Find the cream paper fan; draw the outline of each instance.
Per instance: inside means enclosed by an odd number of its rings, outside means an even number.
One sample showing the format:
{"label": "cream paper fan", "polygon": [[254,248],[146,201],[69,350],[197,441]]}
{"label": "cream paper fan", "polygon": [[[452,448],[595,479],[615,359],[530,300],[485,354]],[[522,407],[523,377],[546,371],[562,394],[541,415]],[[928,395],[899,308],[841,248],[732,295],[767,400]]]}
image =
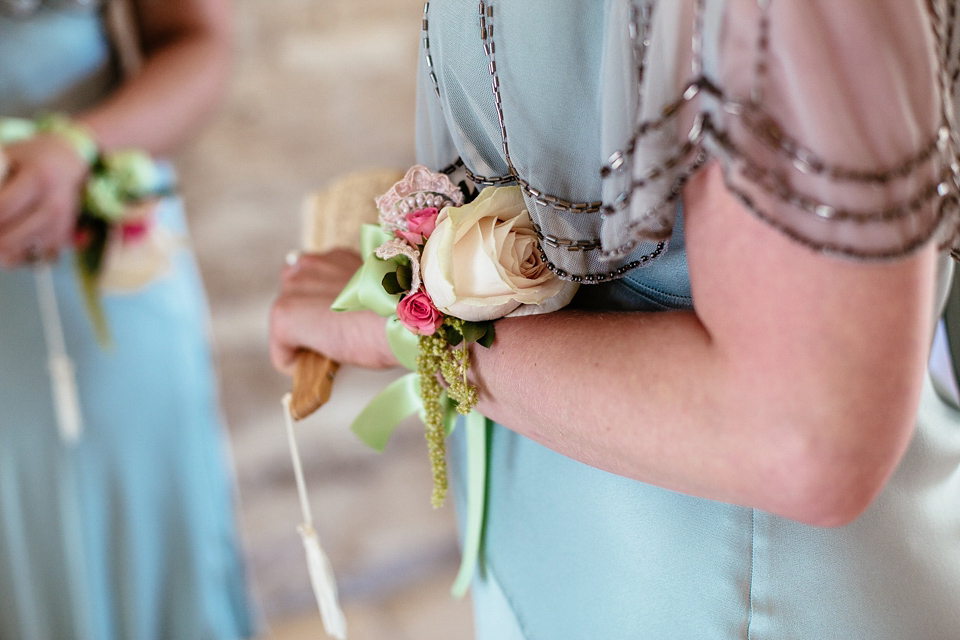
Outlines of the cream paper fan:
{"label": "cream paper fan", "polygon": [[360,226],[364,224],[376,224],[378,220],[375,199],[388,191],[393,185],[404,177],[404,171],[392,169],[371,169],[345,174],[323,189],[313,193],[305,198],[303,206],[303,223],[302,250],[309,252],[323,252],[338,248],[350,248],[359,251]]}

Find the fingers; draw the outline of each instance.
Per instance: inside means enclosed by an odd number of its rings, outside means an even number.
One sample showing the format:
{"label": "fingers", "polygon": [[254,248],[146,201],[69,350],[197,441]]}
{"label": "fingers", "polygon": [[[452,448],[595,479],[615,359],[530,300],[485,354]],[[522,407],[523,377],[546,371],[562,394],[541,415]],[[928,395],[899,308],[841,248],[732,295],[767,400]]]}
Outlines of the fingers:
{"label": "fingers", "polygon": [[46,259],[56,255],[61,249],[71,241],[74,219],[71,205],[55,198],[41,202],[26,214],[17,218],[11,223],[0,229],[0,262],[9,267],[21,265],[41,258]]}
{"label": "fingers", "polygon": [[286,308],[287,304],[286,297],[282,294],[271,307],[269,322],[269,348],[271,364],[279,372],[288,375],[292,375],[295,346],[291,343],[286,319],[287,313]]}
{"label": "fingers", "polygon": [[328,298],[286,292],[282,292],[273,305],[270,316],[270,353],[271,363],[277,371],[292,376],[297,351],[305,348],[319,352],[327,351],[322,338],[329,336],[329,330],[324,331],[323,313],[329,310]]}
{"label": "fingers", "polygon": [[270,355],[272,364],[280,373],[291,374],[298,349],[308,349],[326,355],[339,362],[354,364],[367,367],[380,368],[394,365],[393,355],[385,356],[383,352],[389,350],[384,337],[385,321],[371,312],[338,313],[331,310],[331,305],[362,262],[357,253],[347,250],[336,250],[327,253],[304,255],[283,270],[280,292],[271,310],[270,321]]}
{"label": "fingers", "polygon": [[41,181],[35,173],[22,171],[15,171],[10,179],[0,186],[0,239],[5,229],[27,215],[38,203],[42,194]]}
{"label": "fingers", "polygon": [[285,292],[313,295],[326,295],[337,296],[362,263],[361,257],[352,251],[339,249],[321,254],[303,254],[295,261],[284,268],[281,277],[281,290]]}
{"label": "fingers", "polygon": [[72,151],[57,140],[37,140],[10,147],[8,154],[14,165],[14,172],[0,188],[0,265],[13,267],[43,256],[55,255],[60,249],[69,243],[79,207],[79,191],[84,169],[77,159],[70,155]]}

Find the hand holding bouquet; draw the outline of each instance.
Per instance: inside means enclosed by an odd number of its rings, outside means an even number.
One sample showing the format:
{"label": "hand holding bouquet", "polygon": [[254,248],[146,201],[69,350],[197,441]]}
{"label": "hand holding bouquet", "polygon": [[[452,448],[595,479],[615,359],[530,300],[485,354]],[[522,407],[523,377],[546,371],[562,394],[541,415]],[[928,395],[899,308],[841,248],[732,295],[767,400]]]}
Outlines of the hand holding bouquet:
{"label": "hand holding bouquet", "polygon": [[[21,226],[30,234],[27,243],[38,244],[49,223],[44,217],[57,202],[55,224],[66,223],[62,239],[54,239],[27,248],[26,258],[33,259],[58,251],[64,244],[72,244],[76,251],[76,267],[90,315],[101,344],[109,341],[108,333],[100,302],[102,291],[123,292],[137,290],[169,269],[171,252],[176,244],[154,224],[155,212],[161,198],[171,192],[163,186],[159,171],[150,157],[138,151],[100,153],[93,139],[83,128],[60,116],[44,116],[34,120],[0,118],[0,148],[8,147],[9,159],[0,153],[1,176],[9,172],[11,183],[16,180],[59,195],[48,196],[49,203],[10,214],[24,221]],[[52,144],[59,151],[66,146],[76,152],[73,164],[84,166],[74,180],[56,171],[44,181],[45,159],[51,154],[44,150]]]}

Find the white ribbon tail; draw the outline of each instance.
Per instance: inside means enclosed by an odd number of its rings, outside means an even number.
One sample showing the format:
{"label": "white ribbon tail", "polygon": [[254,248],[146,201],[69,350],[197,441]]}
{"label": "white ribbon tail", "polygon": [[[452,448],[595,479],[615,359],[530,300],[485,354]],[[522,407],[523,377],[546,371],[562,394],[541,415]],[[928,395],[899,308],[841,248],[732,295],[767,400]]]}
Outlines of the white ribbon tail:
{"label": "white ribbon tail", "polygon": [[83,427],[74,367],[68,356],[61,355],[59,356],[51,356],[49,363],[56,412],[62,441],[72,444],[78,442],[81,436]]}
{"label": "white ribbon tail", "polygon": [[306,552],[309,576],[327,634],[339,640],[346,640],[346,620],[338,601],[338,591],[330,562],[321,547],[316,532],[311,525],[304,523],[298,527]]}
{"label": "white ribbon tail", "polygon": [[287,393],[283,398],[284,416],[297,488],[304,522],[298,528],[306,553],[309,577],[327,634],[339,640],[346,640],[346,622],[344,614],[339,604],[337,586],[330,562],[320,545],[318,536],[314,527],[303,473],[301,460],[295,436],[292,414],[290,410],[291,395]]}
{"label": "white ribbon tail", "polygon": [[33,268],[43,329],[47,348],[48,363],[53,399],[61,440],[72,445],[80,439],[83,429],[82,416],[74,366],[66,351],[61,319],[57,303],[51,266],[45,263],[37,265]]}

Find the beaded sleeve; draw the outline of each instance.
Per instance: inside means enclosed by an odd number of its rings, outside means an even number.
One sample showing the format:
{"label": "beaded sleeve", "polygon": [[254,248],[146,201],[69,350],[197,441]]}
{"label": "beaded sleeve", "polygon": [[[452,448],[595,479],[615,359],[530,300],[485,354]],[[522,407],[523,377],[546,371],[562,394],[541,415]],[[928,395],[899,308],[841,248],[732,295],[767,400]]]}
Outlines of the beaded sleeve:
{"label": "beaded sleeve", "polygon": [[956,0],[652,0],[628,3],[610,13],[608,28],[627,32],[608,53],[636,70],[633,92],[613,83],[607,103],[617,100],[633,111],[630,131],[608,127],[604,132],[608,156],[604,168],[602,245],[605,256],[613,260],[633,250],[640,241],[667,239],[672,232],[677,200],[687,178],[712,158],[721,163],[729,190],[753,213],[794,239],[819,251],[857,258],[889,258],[904,255],[933,238],[949,249],[958,245],[960,175],[953,95],[959,74]]}

